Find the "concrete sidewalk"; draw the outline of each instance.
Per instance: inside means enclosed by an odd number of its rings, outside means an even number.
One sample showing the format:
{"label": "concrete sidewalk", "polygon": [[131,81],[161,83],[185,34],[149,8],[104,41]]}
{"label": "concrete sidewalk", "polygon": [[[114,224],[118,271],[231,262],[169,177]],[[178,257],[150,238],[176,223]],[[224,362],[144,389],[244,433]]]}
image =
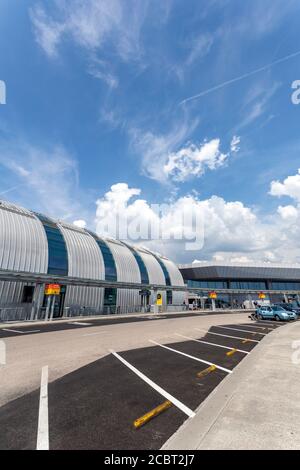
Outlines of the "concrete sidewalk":
{"label": "concrete sidewalk", "polygon": [[195,417],[187,421],[163,446],[163,450],[244,449],[300,449],[300,322],[296,322],[281,327],[268,335],[264,339],[213,392],[200,406]]}

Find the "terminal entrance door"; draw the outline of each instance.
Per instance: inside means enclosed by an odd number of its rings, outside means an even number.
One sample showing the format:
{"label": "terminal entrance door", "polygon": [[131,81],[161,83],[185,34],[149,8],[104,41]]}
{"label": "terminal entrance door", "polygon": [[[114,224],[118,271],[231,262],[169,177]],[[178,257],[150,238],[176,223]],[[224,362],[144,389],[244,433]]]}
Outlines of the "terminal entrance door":
{"label": "terminal entrance door", "polygon": [[48,317],[50,318],[51,311],[53,310],[53,318],[59,318],[63,316],[64,312],[64,308],[66,292],[66,286],[60,286],[60,294],[58,295],[44,295],[44,297],[42,309],[43,314],[46,314],[46,310],[48,309]]}

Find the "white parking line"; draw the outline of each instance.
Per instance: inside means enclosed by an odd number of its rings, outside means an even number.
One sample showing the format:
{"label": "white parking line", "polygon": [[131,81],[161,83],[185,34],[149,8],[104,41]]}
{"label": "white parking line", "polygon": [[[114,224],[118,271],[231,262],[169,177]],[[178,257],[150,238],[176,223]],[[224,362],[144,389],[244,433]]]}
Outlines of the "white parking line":
{"label": "white parking line", "polygon": [[249,351],[247,351],[239,349],[218,344],[205,341],[189,337],[176,333],[175,334],[175,335],[193,341],[209,345],[213,346],[218,347],[229,350],[234,350],[245,354],[249,354]]}
{"label": "white parking line", "polygon": [[125,365],[133,372],[150,386],[168,400],[170,401],[179,409],[189,417],[194,417],[195,415],[194,411],[193,411],[167,392],[137,369],[117,353],[113,350],[109,350],[111,354],[112,354]]}
{"label": "white parking line", "polygon": [[94,325],[92,323],[76,322],[69,322],[68,324],[72,325],[83,326],[90,326]]}
{"label": "white parking line", "polygon": [[44,366],[42,369],[41,380],[40,392],[39,413],[38,422],[37,443],[37,447],[36,445],[37,450],[49,450],[49,437],[48,414],[48,366]]}
{"label": "white parking line", "polygon": [[203,332],[207,334],[217,335],[218,336],[234,339],[246,340],[252,342],[259,343],[259,341],[257,340],[247,338],[243,337],[232,336],[218,333],[213,332],[202,329],[196,328],[194,328],[195,330]]}
{"label": "white parking line", "polygon": [[189,358],[208,365],[214,366],[218,369],[226,372],[227,373],[232,373],[232,370],[230,370],[221,366],[219,366],[214,363],[198,358],[177,350],[161,344],[155,341],[151,340],[148,341],[154,344],[163,348],[171,351]]}
{"label": "white parking line", "polygon": [[258,323],[268,324],[272,326],[277,326],[277,327],[281,325],[279,324],[282,324],[289,323],[284,321],[279,322],[275,322],[274,320],[274,322],[269,320],[257,320]]}
{"label": "white parking line", "polygon": [[20,331],[22,330],[16,330],[4,328],[1,330],[4,331],[16,333],[21,334],[36,333],[42,331],[40,330],[26,330]]}
{"label": "white parking line", "polygon": [[255,332],[247,330],[234,328],[230,327],[221,326],[213,325],[215,327],[225,329],[236,331],[245,332],[252,334],[254,333],[265,336],[267,334],[265,333]]}
{"label": "white parking line", "polygon": [[[246,324],[248,325],[245,325],[247,328],[249,327],[251,328],[266,329],[267,327],[262,326],[250,325]],[[269,327],[268,329],[273,331],[273,330],[272,326],[270,329]],[[240,325],[240,326],[244,326],[244,325]]]}

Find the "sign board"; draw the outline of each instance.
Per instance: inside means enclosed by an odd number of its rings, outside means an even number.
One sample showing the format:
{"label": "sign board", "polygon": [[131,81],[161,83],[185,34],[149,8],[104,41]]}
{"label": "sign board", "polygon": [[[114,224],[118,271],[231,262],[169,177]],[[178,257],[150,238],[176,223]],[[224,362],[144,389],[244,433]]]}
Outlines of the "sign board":
{"label": "sign board", "polygon": [[61,286],[58,284],[47,284],[45,288],[45,295],[60,295],[61,290]]}
{"label": "sign board", "polygon": [[209,298],[212,299],[217,299],[217,293],[215,292],[210,292],[209,294]]}
{"label": "sign board", "polygon": [[260,294],[259,292],[259,299],[265,299],[266,297],[266,293],[265,295],[262,291]]}
{"label": "sign board", "polygon": [[139,295],[144,296],[146,296],[151,295],[151,291],[147,289],[143,289],[139,291]]}
{"label": "sign board", "polygon": [[157,295],[157,297],[156,304],[158,305],[162,305],[162,296],[159,292]]}

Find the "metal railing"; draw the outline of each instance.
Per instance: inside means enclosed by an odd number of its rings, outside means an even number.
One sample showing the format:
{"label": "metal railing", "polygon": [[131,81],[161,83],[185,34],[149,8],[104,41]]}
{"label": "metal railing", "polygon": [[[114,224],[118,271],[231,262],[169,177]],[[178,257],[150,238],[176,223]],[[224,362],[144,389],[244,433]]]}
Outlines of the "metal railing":
{"label": "metal railing", "polygon": [[33,306],[30,304],[24,304],[26,305],[10,306],[0,306],[0,322],[17,321],[25,321],[30,319],[31,307]]}

